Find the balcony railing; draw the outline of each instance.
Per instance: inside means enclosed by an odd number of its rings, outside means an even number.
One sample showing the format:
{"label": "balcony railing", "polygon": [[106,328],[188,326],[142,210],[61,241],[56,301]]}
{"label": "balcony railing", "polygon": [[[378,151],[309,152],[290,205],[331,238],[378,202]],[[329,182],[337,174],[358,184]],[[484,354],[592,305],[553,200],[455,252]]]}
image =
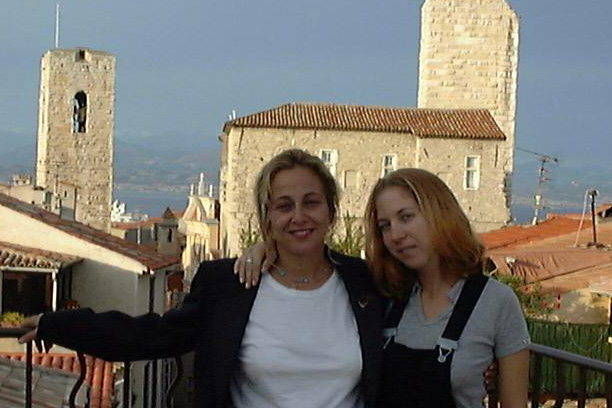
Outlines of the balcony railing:
{"label": "balcony railing", "polygon": [[[585,408],[587,399],[592,398],[606,398],[606,407],[612,408],[612,364],[580,355],[538,344],[531,344],[529,347],[531,356],[529,394],[531,407],[539,407],[542,400],[554,399],[554,408],[562,407],[565,399],[577,401],[577,408]],[[542,387],[543,383],[543,362],[548,359],[554,363],[555,391],[543,393]],[[587,377],[589,373],[601,373],[605,379],[605,389],[603,393],[592,394],[587,393]],[[566,390],[566,379],[569,368],[574,368],[578,370],[579,376],[578,391],[570,394]],[[498,407],[497,394],[489,395],[488,402],[489,408]]]}
{"label": "balcony railing", "polygon": [[[554,362],[555,370],[556,389],[553,394],[547,393],[546,399],[555,399],[555,407],[561,407],[565,399],[577,400],[577,408],[584,408],[588,398],[598,397],[606,399],[606,407],[612,408],[612,364],[538,344],[531,344],[530,393],[531,407],[539,407],[542,395],[543,371],[543,361],[548,359]],[[26,363],[25,374],[26,384],[24,392],[25,408],[32,408],[32,343],[27,343],[26,348]],[[173,406],[173,393],[183,374],[182,361],[179,356],[175,359],[176,365],[176,373],[165,393],[165,406],[169,408]],[[587,379],[589,372],[602,374],[605,379],[605,391],[597,395],[590,395],[587,391]],[[69,399],[69,407],[75,408],[75,401],[77,394],[85,379],[87,369],[84,356],[77,352],[81,371],[79,377],[71,391]],[[565,388],[565,375],[570,367],[576,367],[579,373],[579,385],[577,395],[569,395]],[[123,398],[123,408],[131,407],[130,374],[130,363],[126,361],[124,365]],[[0,328],[0,338],[18,338],[26,333],[26,329],[12,328]],[[488,403],[489,407],[494,407],[498,405],[496,395],[490,395]]]}
{"label": "balcony railing", "polygon": [[[32,408],[33,404],[32,376],[33,370],[33,347],[31,342],[26,344],[25,381],[24,398],[25,408]],[[85,381],[87,370],[85,356],[81,353],[77,353],[80,369],[80,375],[73,387],[70,393],[68,402],[70,408],[76,408],[76,400],[79,390]],[[182,361],[180,357],[175,357],[176,373],[170,382],[165,393],[164,404],[166,408],[173,408],[173,393],[176,389],[177,384],[181,379],[183,375]],[[123,393],[122,408],[131,408],[131,391],[130,387],[131,381],[131,362],[123,362]],[[0,338],[18,338],[25,334],[28,330],[19,328],[0,328]]]}

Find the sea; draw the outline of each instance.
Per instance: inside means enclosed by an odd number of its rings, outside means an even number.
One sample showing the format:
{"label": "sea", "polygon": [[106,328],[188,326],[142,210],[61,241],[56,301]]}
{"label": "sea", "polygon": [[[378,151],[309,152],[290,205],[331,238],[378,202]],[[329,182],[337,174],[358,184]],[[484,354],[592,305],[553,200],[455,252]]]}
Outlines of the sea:
{"label": "sea", "polygon": [[119,190],[115,188],[114,193],[114,199],[126,204],[126,212],[137,214],[146,214],[150,217],[157,217],[161,216],[167,207],[183,211],[188,203],[188,192],[167,192],[145,191]]}
{"label": "sea", "polygon": [[[126,204],[126,212],[146,214],[150,217],[161,216],[167,207],[172,209],[185,210],[188,201],[187,193],[169,192],[136,191],[128,190],[119,190],[115,189],[114,194],[116,199]],[[512,212],[513,224],[529,224],[532,220],[534,211],[532,206],[520,204],[512,205]],[[545,208],[540,211],[539,219],[545,219],[548,212],[563,213],[580,213],[582,209],[577,207],[575,208],[557,208],[553,209]]]}

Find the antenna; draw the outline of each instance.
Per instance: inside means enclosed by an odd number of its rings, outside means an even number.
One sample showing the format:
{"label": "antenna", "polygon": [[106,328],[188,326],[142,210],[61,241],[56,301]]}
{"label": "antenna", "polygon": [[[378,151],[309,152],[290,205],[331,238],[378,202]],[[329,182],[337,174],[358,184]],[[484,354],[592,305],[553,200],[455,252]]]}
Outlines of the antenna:
{"label": "antenna", "polygon": [[55,24],[55,49],[59,49],[59,21],[60,23],[59,16],[59,7],[60,9],[59,3],[60,2],[56,3]]}
{"label": "antenna", "polygon": [[548,171],[546,168],[546,163],[552,162],[557,165],[560,161],[555,157],[543,154],[538,153],[533,151],[516,147],[517,150],[532,154],[536,156],[540,162],[539,174],[538,179],[538,183],[536,188],[536,192],[534,196],[534,215],[532,221],[532,225],[536,225],[538,221],[539,211],[543,208],[542,203],[542,188],[544,184],[551,180],[545,176]]}

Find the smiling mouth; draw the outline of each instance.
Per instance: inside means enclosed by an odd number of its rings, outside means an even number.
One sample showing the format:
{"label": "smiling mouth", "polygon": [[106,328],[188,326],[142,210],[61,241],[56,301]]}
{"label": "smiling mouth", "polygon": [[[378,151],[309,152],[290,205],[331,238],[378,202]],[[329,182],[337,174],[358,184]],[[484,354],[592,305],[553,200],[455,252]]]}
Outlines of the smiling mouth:
{"label": "smiling mouth", "polygon": [[289,233],[293,236],[294,236],[298,238],[303,238],[308,236],[315,230],[313,229],[299,229],[301,230],[297,230],[289,231]]}
{"label": "smiling mouth", "polygon": [[396,252],[400,254],[404,254],[408,253],[413,250],[417,248],[416,244],[411,246],[403,247],[396,250]]}

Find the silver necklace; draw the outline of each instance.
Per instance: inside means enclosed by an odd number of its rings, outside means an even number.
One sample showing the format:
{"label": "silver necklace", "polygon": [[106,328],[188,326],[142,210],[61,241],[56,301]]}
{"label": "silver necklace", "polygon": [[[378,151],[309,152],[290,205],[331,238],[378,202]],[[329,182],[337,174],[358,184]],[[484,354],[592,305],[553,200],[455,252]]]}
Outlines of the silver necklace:
{"label": "silver necklace", "polygon": [[307,285],[312,283],[314,278],[306,276],[302,276],[297,278],[292,278],[287,271],[281,268],[278,265],[274,264],[272,265],[278,273],[279,276],[283,278],[288,278],[290,279],[292,283],[296,284]]}

